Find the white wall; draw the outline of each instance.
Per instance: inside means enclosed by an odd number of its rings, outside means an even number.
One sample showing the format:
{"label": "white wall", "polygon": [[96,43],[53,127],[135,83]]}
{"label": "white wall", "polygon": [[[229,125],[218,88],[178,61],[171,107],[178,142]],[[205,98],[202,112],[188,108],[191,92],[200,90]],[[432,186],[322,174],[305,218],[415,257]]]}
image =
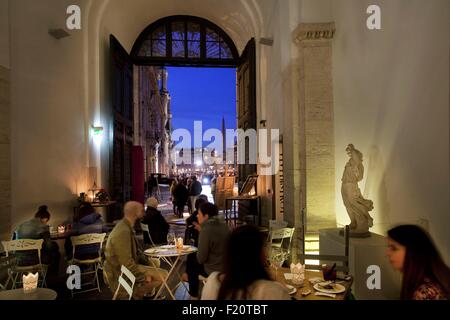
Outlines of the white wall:
{"label": "white wall", "polygon": [[424,1],[420,0],[377,1],[382,11],[382,30],[370,31],[365,27],[366,9],[374,1],[362,0],[337,0],[333,2],[333,14],[337,29],[333,46],[336,152],[336,211],[339,224],[344,224],[349,221],[340,196],[340,179],[347,159],[345,149],[347,144],[352,143],[364,153],[365,179],[360,185],[363,195],[374,201],[375,209],[372,213],[375,225],[372,231],[383,234],[393,223],[417,223],[419,219],[426,219],[429,223],[430,230],[446,260],[450,261],[449,167],[449,2],[445,0]]}
{"label": "white wall", "polygon": [[9,25],[9,0],[0,0],[0,66],[8,68],[10,67],[10,49],[9,38],[10,40],[9,34],[10,30]]}
{"label": "white wall", "polygon": [[84,108],[84,88],[83,67],[84,63],[83,50],[83,31],[71,31],[71,36],[60,40],[53,39],[48,33],[48,28],[65,28],[66,9],[69,4],[81,4],[84,10],[85,1],[20,0],[10,2],[11,44],[11,98],[12,192],[12,227],[30,218],[41,204],[47,204],[52,215],[50,224],[55,225],[71,217],[77,193],[86,191],[84,179],[86,170],[85,148],[86,144],[85,133],[86,128]]}

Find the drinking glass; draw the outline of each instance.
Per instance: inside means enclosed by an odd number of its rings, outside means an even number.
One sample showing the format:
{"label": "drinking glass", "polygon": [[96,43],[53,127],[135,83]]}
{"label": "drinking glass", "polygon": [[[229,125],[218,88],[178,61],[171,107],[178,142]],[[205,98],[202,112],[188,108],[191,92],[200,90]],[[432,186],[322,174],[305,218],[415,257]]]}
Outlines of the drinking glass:
{"label": "drinking glass", "polygon": [[337,273],[335,268],[336,266],[334,265],[332,266],[324,264],[322,266],[322,271],[324,280],[327,281],[332,281],[336,280]]}
{"label": "drinking glass", "polygon": [[278,276],[278,268],[282,267],[283,264],[286,259],[287,259],[288,255],[287,253],[283,252],[273,252],[270,258],[270,262],[272,267],[275,268],[275,277],[277,280]]}
{"label": "drinking glass", "polygon": [[167,235],[167,244],[170,245],[174,245],[175,247],[175,240],[176,238],[174,232],[169,232]]}

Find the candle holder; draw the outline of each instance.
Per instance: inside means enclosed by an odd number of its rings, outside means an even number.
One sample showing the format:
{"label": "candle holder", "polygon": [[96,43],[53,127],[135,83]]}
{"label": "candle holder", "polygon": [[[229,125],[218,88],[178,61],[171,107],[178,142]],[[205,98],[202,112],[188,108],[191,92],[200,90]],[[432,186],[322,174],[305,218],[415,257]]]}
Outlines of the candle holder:
{"label": "candle holder", "polygon": [[96,201],[96,192],[100,191],[101,189],[102,188],[98,188],[95,181],[94,182],[94,183],[92,187],[88,190],[88,192],[92,192],[92,202],[95,203]]}
{"label": "candle holder", "polygon": [[39,277],[39,273],[34,274],[32,273],[28,273],[28,275],[23,275],[23,280],[22,278],[23,284],[23,289],[26,294],[35,292],[37,289],[38,281]]}
{"label": "candle holder", "polygon": [[64,233],[65,231],[65,226],[63,225],[59,225],[58,228],[58,233]]}

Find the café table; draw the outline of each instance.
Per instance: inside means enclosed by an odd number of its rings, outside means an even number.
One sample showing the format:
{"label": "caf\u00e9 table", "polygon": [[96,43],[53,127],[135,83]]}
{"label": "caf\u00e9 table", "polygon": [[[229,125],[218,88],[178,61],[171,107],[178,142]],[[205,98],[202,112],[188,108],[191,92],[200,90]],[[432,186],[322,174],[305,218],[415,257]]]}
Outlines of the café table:
{"label": "caf\u00e9 table", "polygon": [[[316,296],[315,293],[318,292],[312,285],[309,280],[313,278],[320,278],[323,280],[322,272],[309,270],[305,270],[305,279],[302,287],[298,287],[294,285],[290,280],[286,280],[284,274],[290,273],[290,268],[278,268],[275,277],[275,269],[271,267],[269,270],[272,276],[279,282],[285,285],[290,285],[297,288],[295,294],[290,295],[296,300],[344,300],[349,292],[353,282],[353,278],[347,281],[338,279],[336,282],[344,286],[345,288],[345,292],[336,294],[336,297],[334,298],[323,296]],[[309,289],[312,292],[306,296],[302,296],[302,292]]]}
{"label": "caf\u00e9 table", "polygon": [[[155,300],[161,296],[162,291],[164,287],[168,290],[169,295],[171,296],[173,300],[176,300],[174,293],[168,284],[169,279],[175,274],[178,274],[177,269],[182,261],[181,258],[190,254],[199,251],[195,246],[184,245],[182,249],[177,249],[176,245],[164,245],[150,248],[144,251],[144,254],[150,258],[159,259],[168,259],[174,261],[168,264],[170,268],[166,277],[161,279],[163,282],[155,296]],[[158,268],[158,267],[153,259],[149,259],[154,268]]]}
{"label": "caf\u00e9 table", "polygon": [[25,293],[23,288],[18,289],[4,291],[0,291],[0,300],[55,300],[57,297],[57,292],[51,289],[45,288],[38,288],[34,291],[29,293]]}

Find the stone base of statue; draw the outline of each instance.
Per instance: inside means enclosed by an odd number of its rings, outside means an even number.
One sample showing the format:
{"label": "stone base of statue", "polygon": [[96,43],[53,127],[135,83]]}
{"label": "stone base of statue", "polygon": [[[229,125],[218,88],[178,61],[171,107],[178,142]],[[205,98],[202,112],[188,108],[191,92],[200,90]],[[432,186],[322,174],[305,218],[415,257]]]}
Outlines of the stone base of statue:
{"label": "stone base of statue", "polygon": [[[351,238],[349,242],[349,274],[354,277],[352,288],[353,293],[358,300],[384,300],[399,299],[400,295],[401,281],[401,274],[393,269],[385,255],[385,251],[387,246],[387,238],[375,233],[371,233],[371,236],[366,238]],[[344,255],[345,251],[345,242],[344,238],[338,234],[343,228],[319,229],[319,246],[321,255]],[[375,288],[370,286],[373,282],[373,270],[374,266],[379,268],[379,282],[380,286]],[[329,263],[327,260],[322,263]],[[338,262],[338,266],[343,263]]]}

